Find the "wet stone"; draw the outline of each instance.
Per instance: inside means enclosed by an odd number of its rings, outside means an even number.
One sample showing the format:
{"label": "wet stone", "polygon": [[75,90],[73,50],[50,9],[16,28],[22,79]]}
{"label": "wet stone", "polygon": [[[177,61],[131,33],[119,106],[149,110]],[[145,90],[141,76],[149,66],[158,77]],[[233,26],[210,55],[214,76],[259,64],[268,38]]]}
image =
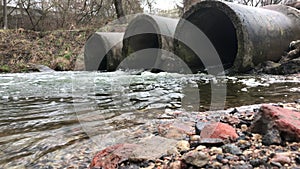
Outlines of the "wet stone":
{"label": "wet stone", "polygon": [[199,135],[194,135],[190,136],[190,141],[199,141],[201,139]]}
{"label": "wet stone", "polygon": [[210,153],[213,154],[222,154],[222,148],[214,147],[213,146],[210,150]]}
{"label": "wet stone", "polygon": [[254,167],[258,167],[264,163],[263,160],[259,159],[253,159],[252,161],[251,159],[249,163]]}
{"label": "wet stone", "polygon": [[242,150],[245,150],[251,147],[251,142],[250,142],[246,140],[239,140],[238,145],[237,143],[238,147]]}
{"label": "wet stone", "polygon": [[190,145],[188,141],[183,141],[185,140],[177,142],[176,147],[179,152],[186,151],[188,151],[190,149]]}
{"label": "wet stone", "polygon": [[295,158],[295,162],[299,165],[300,165],[300,156],[298,156]]}
{"label": "wet stone", "polygon": [[252,132],[259,133],[263,135],[267,134],[268,131],[273,129],[277,129],[280,133],[280,135],[284,137],[286,141],[296,141],[296,142],[300,140],[300,113],[287,109],[270,105],[262,105],[260,109],[259,114],[258,112],[253,123],[251,127],[250,127]]}
{"label": "wet stone", "polygon": [[197,149],[195,150],[200,151],[204,151],[202,150],[206,149],[206,146],[201,145],[195,148]]}
{"label": "wet stone", "polygon": [[216,157],[216,159],[217,161],[222,163],[222,162],[224,158],[225,157],[221,154],[218,154]]}
{"label": "wet stone", "polygon": [[204,138],[215,138],[225,140],[235,140],[239,137],[238,136],[235,129],[231,126],[227,124],[219,122],[215,122],[217,123],[212,123],[205,126],[201,132],[200,137],[201,135],[201,139]]}
{"label": "wet stone", "polygon": [[224,158],[230,161],[238,161],[239,159],[239,157],[233,155],[229,155]]}
{"label": "wet stone", "polygon": [[182,168],[181,165],[182,167],[182,162],[180,161],[174,161],[176,162],[172,162],[169,167],[169,169],[181,169]]}
{"label": "wet stone", "polygon": [[197,123],[196,121],[195,130],[197,135],[200,135],[201,132],[206,125],[211,123],[212,122],[208,122],[198,121]]}
{"label": "wet stone", "polygon": [[252,169],[254,168],[250,165],[248,164],[244,164],[242,165],[238,165],[232,166],[232,169]]}
{"label": "wet stone", "polygon": [[137,147],[132,152],[131,156],[129,156],[129,159],[133,161],[134,161],[154,160],[166,154],[171,149],[176,146],[177,141],[170,139],[165,138],[157,136],[155,136],[153,137],[144,139],[139,142]]}
{"label": "wet stone", "polygon": [[202,167],[209,163],[209,157],[204,153],[196,151],[191,151],[183,155],[182,159],[183,159],[185,163],[198,167]]}
{"label": "wet stone", "polygon": [[174,121],[176,122],[166,124],[162,124],[158,126],[158,132],[160,136],[167,138],[180,140],[186,138],[187,136],[195,134],[195,130],[193,126],[194,124],[191,122],[184,123],[179,121]]}
{"label": "wet stone", "polygon": [[90,166],[91,168],[95,167],[106,168],[114,168],[122,161],[126,159],[131,155],[133,151],[137,146],[138,145],[130,144],[118,144],[120,145],[115,145],[107,148],[101,151],[95,155],[92,161]]}
{"label": "wet stone", "polygon": [[268,130],[266,134],[263,136],[262,141],[263,144],[268,146],[271,145],[280,145],[282,141],[281,139],[280,132],[276,129],[270,129],[272,130]]}
{"label": "wet stone", "polygon": [[244,124],[242,125],[241,126],[241,130],[242,132],[246,132],[248,130],[248,126]]}
{"label": "wet stone", "polygon": [[230,124],[231,125],[238,125],[240,123],[240,119],[238,117],[232,116],[226,116],[222,118],[221,121],[221,122]]}
{"label": "wet stone", "polygon": [[271,165],[274,166],[281,168],[283,166],[278,162],[270,162]]}
{"label": "wet stone", "polygon": [[212,168],[221,168],[223,164],[219,162],[215,162],[212,164]]}
{"label": "wet stone", "polygon": [[224,141],[222,139],[218,138],[201,138],[201,141],[200,139],[199,144],[213,146],[219,146],[224,145]]}
{"label": "wet stone", "polygon": [[223,146],[222,147],[222,148],[225,153],[229,153],[235,155],[241,155],[242,153],[241,149],[238,147],[232,144],[227,144]]}
{"label": "wet stone", "polygon": [[290,164],[291,162],[291,160],[289,156],[286,155],[288,154],[284,154],[279,153],[275,154],[275,155],[271,160],[271,162],[277,162],[283,165],[286,164]]}
{"label": "wet stone", "polygon": [[242,155],[240,155],[239,158],[240,160],[245,161],[249,161],[249,160],[246,156]]}

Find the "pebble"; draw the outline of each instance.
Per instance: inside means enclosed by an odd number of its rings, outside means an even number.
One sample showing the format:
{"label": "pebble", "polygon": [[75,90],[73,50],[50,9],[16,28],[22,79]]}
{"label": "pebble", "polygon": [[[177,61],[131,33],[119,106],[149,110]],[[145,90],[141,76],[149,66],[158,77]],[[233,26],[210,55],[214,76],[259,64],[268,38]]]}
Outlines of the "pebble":
{"label": "pebble", "polygon": [[291,161],[290,157],[289,157],[284,154],[279,153],[275,154],[275,155],[271,160],[271,162],[277,162],[283,165],[286,164],[290,164],[291,162]]}
{"label": "pebble", "polygon": [[197,147],[196,149],[197,151],[201,151],[207,148],[206,147],[206,146],[201,145]]}
{"label": "pebble", "polygon": [[222,162],[224,158],[224,157],[222,154],[218,154],[216,157],[216,159],[218,162]]}
{"label": "pebble", "polygon": [[175,147],[173,147],[168,150],[167,151],[167,155],[177,155],[181,154],[179,153],[177,148]]}
{"label": "pebble", "polygon": [[229,153],[235,155],[241,155],[242,153],[241,149],[235,145],[233,144],[227,144],[223,146],[222,147],[222,148],[225,153]]}
{"label": "pebble", "polygon": [[283,166],[278,162],[270,162],[271,165],[281,168]]}
{"label": "pebble", "polygon": [[239,165],[236,165],[231,168],[235,169],[253,169],[253,167],[251,165],[247,164],[243,164]]}
{"label": "pebble", "polygon": [[270,130],[269,131],[268,129],[267,134],[264,135],[262,139],[262,141],[263,145],[268,145],[266,146],[273,145],[280,145],[282,141],[281,139],[280,132],[278,130],[274,129]]}
{"label": "pebble", "polygon": [[210,150],[210,154],[214,155],[215,154],[222,154],[223,152],[222,148],[212,147]]}
{"label": "pebble", "polygon": [[227,156],[225,158],[231,161],[238,161],[239,159],[239,157],[231,155]]}
{"label": "pebble", "polygon": [[201,139],[200,136],[201,135],[193,135],[191,136],[190,137],[190,141],[199,141]]}
{"label": "pebble", "polygon": [[300,157],[299,156],[295,158],[295,160],[296,164],[300,165]]}
{"label": "pebble", "polygon": [[207,122],[200,121],[196,122],[195,128],[197,136],[198,134],[199,136],[204,127],[208,124],[210,124],[210,122]]}
{"label": "pebble", "polygon": [[218,162],[214,162],[212,165],[213,168],[220,168],[224,165],[222,163]]}
{"label": "pebble", "polygon": [[190,150],[190,145],[188,141],[183,141],[185,140],[177,142],[176,147],[179,152],[187,151]]}
{"label": "pebble", "polygon": [[248,126],[244,124],[242,125],[241,126],[241,130],[242,132],[246,132],[248,130]]}
{"label": "pebble", "polygon": [[252,161],[251,159],[249,163],[254,167],[258,167],[263,164],[263,161],[260,159],[253,159]]}
{"label": "pebble", "polygon": [[243,140],[239,140],[238,143],[239,148],[243,150],[245,150],[251,147],[251,143],[249,141]]}
{"label": "pebble", "polygon": [[183,155],[182,159],[183,159],[185,163],[198,167],[202,167],[206,165],[207,163],[208,165],[209,159],[208,155],[205,154],[205,153],[197,151],[191,151]]}
{"label": "pebble", "polygon": [[176,162],[172,162],[168,168],[169,169],[181,169],[182,168],[181,165],[182,167],[182,162],[180,161],[174,161]]}

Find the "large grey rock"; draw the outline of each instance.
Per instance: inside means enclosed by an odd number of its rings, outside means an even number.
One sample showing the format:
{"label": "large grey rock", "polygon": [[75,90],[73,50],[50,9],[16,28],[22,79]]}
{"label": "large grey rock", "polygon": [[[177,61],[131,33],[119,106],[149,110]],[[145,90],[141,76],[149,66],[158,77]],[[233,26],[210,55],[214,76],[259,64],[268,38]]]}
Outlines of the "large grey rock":
{"label": "large grey rock", "polygon": [[135,161],[136,160],[140,161],[147,160],[153,160],[157,159],[166,154],[167,154],[167,151],[175,147],[176,147],[177,141],[175,140],[164,138],[159,136],[156,136],[142,140],[140,143],[138,143],[139,146],[133,151],[131,156],[128,158]]}

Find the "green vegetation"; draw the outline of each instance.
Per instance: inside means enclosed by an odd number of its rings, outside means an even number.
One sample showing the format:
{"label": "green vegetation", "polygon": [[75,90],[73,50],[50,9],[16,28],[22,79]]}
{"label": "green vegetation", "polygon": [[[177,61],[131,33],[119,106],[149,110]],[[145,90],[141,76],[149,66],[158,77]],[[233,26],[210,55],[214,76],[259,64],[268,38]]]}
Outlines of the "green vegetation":
{"label": "green vegetation", "polygon": [[7,65],[0,65],[0,72],[10,72],[10,67]]}

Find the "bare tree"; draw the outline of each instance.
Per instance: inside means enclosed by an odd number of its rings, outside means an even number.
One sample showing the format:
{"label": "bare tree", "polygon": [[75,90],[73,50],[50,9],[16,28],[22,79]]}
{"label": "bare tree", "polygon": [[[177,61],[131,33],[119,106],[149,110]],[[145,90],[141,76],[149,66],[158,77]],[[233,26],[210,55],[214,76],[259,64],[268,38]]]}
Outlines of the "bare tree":
{"label": "bare tree", "polygon": [[239,3],[250,6],[254,6],[255,7],[259,6],[263,6],[275,4],[278,4],[282,2],[282,0],[243,0],[239,1]]}
{"label": "bare tree", "polygon": [[183,3],[183,7],[184,13],[186,11],[192,6],[197,3],[203,1],[201,0],[183,0],[182,5]]}
{"label": "bare tree", "polygon": [[149,12],[152,13],[153,9],[153,5],[155,4],[155,0],[146,0],[146,3],[149,8]]}
{"label": "bare tree", "polygon": [[125,23],[126,22],[125,18],[125,14],[123,9],[122,0],[114,0],[114,4],[117,16],[117,17],[121,23]]}
{"label": "bare tree", "polygon": [[[121,0],[0,0],[0,3],[4,4],[4,1],[8,4],[14,4],[16,7],[9,7],[7,11],[8,18],[13,21],[8,23],[10,27],[29,29],[42,31],[58,29],[83,28],[91,28],[98,27],[107,22],[113,19],[117,16],[118,18],[122,18],[121,22],[125,24],[126,20],[124,17],[127,14],[133,14],[142,11],[142,7],[141,2],[144,0],[133,0],[127,1]],[[1,26],[4,20],[2,19],[0,20]]]}
{"label": "bare tree", "polygon": [[3,0],[3,22],[4,24],[3,29],[7,29],[8,27],[7,12],[7,0]]}

